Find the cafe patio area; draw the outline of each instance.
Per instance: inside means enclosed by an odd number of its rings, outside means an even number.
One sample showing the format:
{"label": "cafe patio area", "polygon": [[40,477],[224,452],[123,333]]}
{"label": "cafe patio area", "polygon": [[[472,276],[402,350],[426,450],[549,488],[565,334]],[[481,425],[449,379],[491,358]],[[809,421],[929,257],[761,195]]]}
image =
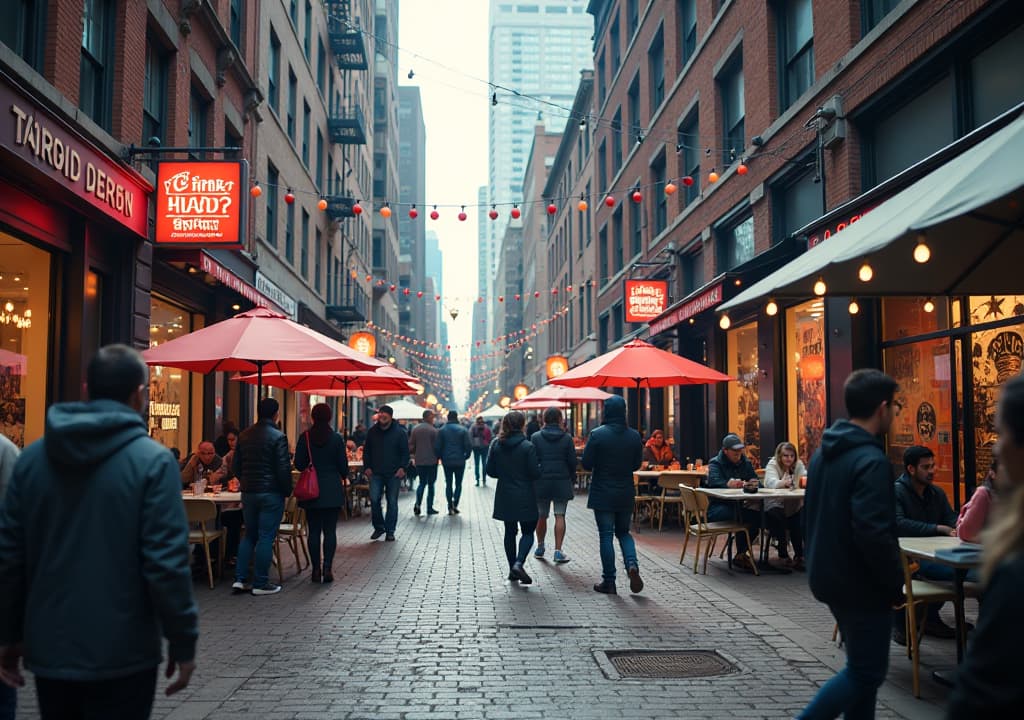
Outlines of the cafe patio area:
{"label": "cafe patio area", "polygon": [[[691,562],[679,565],[682,531],[669,515],[661,532],[644,524],[636,534],[645,590],[632,596],[620,577],[618,597],[596,594],[590,587],[601,576],[593,518],[582,494],[569,504],[566,551],[573,560],[564,566],[531,557],[526,567],[535,580],[530,587],[508,583],[499,523],[491,519],[494,486],[475,488],[470,471],[458,516],[413,517],[411,493],[403,492],[396,543],[372,542],[366,515],[340,522],[334,584],[312,585],[308,569],[297,576],[291,553],[284,549],[285,591],[271,597],[233,596],[226,576],[210,591],[204,575],[196,575],[195,590],[200,612],[198,666],[189,688],[168,700],[159,689],[153,717],[168,720],[252,718],[603,718],[792,718],[845,660],[841,649],[831,640],[833,623],[826,609],[811,597],[804,573],[751,575],[733,571],[714,554],[707,575],[693,574]],[[955,643],[926,637],[922,643],[922,699],[911,696],[911,666],[903,648],[893,644],[889,676],[880,693],[878,718],[940,718],[948,691],[931,680],[931,670],[955,664]],[[716,676],[630,679],[623,675],[632,667],[647,671],[722,672]],[[713,664],[672,662],[669,651],[716,651]],[[20,695],[19,718],[37,718],[32,683]],[[614,655],[622,651],[656,651],[662,654],[629,664]],[[968,601],[968,617],[973,620],[978,606]]]}

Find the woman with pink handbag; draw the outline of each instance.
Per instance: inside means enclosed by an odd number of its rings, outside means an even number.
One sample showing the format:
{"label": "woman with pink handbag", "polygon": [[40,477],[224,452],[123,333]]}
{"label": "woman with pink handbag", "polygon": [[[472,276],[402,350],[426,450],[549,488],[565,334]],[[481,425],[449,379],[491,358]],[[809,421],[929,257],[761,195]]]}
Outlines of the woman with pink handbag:
{"label": "woman with pink handbag", "polygon": [[[316,478],[302,478],[295,491],[298,498],[298,486],[317,484],[320,493],[315,497],[300,498],[300,506],[306,511],[308,530],[308,548],[312,569],[312,583],[333,582],[333,561],[337,543],[336,530],[340,509],[346,503],[343,482],[349,471],[345,443],[341,435],[330,426],[332,411],[329,405],[321,403],[314,406],[311,411],[312,427],[300,436],[296,444],[295,467],[301,471],[313,470]],[[321,567],[321,534],[323,549],[323,563]],[[313,483],[302,483],[310,479]]]}

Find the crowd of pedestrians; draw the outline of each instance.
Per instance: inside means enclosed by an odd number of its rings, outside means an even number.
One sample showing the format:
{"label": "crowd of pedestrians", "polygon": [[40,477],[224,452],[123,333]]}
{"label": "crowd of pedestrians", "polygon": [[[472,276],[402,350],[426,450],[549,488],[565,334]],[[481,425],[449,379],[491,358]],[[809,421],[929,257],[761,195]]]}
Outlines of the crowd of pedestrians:
{"label": "crowd of pedestrians", "polygon": [[[101,348],[87,368],[88,401],[51,405],[43,438],[21,452],[0,435],[0,720],[12,719],[23,666],[33,671],[42,717],[147,718],[151,711],[163,645],[166,641],[168,696],[187,686],[194,671],[198,624],[190,571],[188,525],[180,498],[182,486],[195,476],[237,481],[242,494],[246,534],[239,545],[233,591],[264,595],[281,591],[268,578],[275,537],[292,483],[288,440],[277,426],[279,403],[270,397],[258,402],[256,423],[241,433],[231,427],[214,443],[202,442],[183,467],[147,434],[144,414],[149,372],[136,350],[118,345]],[[949,703],[949,718],[1016,717],[1024,706],[1024,686],[1016,680],[1015,661],[1024,637],[1018,606],[1024,586],[1024,377],[1011,378],[1002,388],[995,421],[998,438],[992,471],[958,517],[935,482],[935,456],[927,447],[911,447],[903,454],[902,473],[895,482],[882,442],[899,410],[896,382],[879,370],[853,371],[843,389],[848,418],[831,425],[809,465],[805,501],[772,500],[764,507],[770,534],[782,554],[792,541],[794,568],[805,564],[811,593],[831,611],[844,642],[847,666],[821,687],[800,718],[872,718],[888,666],[891,639],[901,642],[904,573],[899,550],[900,536],[955,536],[984,542],[980,613]],[[604,402],[602,424],[590,434],[579,461],[559,409],[549,408],[541,421],[514,410],[503,417],[496,438],[480,417],[467,429],[453,411],[439,430],[429,409],[408,433],[384,404],[364,436],[363,459],[372,505],[373,539],[395,540],[400,484],[408,472],[419,478],[413,513],[433,515],[438,464],[445,473],[448,513],[458,515],[465,465],[472,456],[478,485],[496,477],[492,517],[503,524],[508,581],[529,586],[528,557],[546,558],[547,520],[554,513],[554,562],[565,563],[566,513],[578,465],[592,474],[587,506],[593,511],[602,573],[594,592],[616,595],[620,560],[634,594],[644,589],[631,528],[635,496],[633,475],[647,457],[666,458],[663,435],[646,444],[628,424],[624,399],[615,395]],[[346,442],[331,426],[332,407],[320,403],[311,410],[312,425],[297,438],[294,465],[299,471],[312,467],[321,479],[319,496],[300,502],[308,518],[312,582],[332,582],[338,517],[346,501],[342,480],[349,472]],[[740,438],[730,433],[708,468],[707,486],[741,488],[758,481]],[[780,443],[765,470],[765,486],[795,488],[805,472],[792,443]],[[917,576],[941,582],[953,579],[947,568],[924,562]],[[924,632],[941,637],[954,634],[932,609]],[[732,519],[735,508],[711,504],[708,519]],[[68,587],[90,588],[72,603],[64,601]],[[753,531],[761,522],[743,507],[741,518]],[[754,562],[737,534],[738,557]]]}

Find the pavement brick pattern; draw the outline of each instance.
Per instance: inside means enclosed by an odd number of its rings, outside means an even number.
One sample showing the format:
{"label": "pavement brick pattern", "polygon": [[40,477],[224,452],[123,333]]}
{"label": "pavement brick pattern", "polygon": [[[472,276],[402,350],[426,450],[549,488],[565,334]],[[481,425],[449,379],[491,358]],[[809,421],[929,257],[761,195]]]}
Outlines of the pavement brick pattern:
{"label": "pavement brick pattern", "polygon": [[[396,543],[371,542],[367,515],[340,523],[334,585],[315,585],[287,559],[284,592],[269,597],[231,596],[226,577],[212,592],[201,578],[195,584],[202,620],[197,672],[187,690],[167,699],[159,689],[153,717],[166,720],[338,719],[409,720],[427,719],[632,718],[792,718],[843,662],[842,651],[831,642],[832,618],[809,594],[804,574],[752,576],[730,572],[723,561],[713,560],[707,576],[692,574],[692,565],[678,565],[681,534],[675,525],[660,532],[644,527],[636,534],[645,591],[633,596],[620,570],[619,596],[600,596],[590,587],[601,578],[595,525],[582,495],[569,504],[566,550],[573,560],[564,566],[531,557],[526,567],[535,582],[529,587],[507,582],[500,524],[490,518],[494,487],[466,487],[460,515],[412,516],[412,494],[403,491]],[[603,650],[714,649],[738,666],[738,672],[714,678],[657,680],[612,679],[595,657]],[[921,700],[910,694],[910,664],[903,649],[893,645],[889,679],[879,695],[879,718],[940,718],[947,691],[930,680],[931,669],[956,662],[951,640],[924,640]],[[19,718],[37,718],[32,684],[20,693]],[[554,549],[549,529],[548,559]]]}

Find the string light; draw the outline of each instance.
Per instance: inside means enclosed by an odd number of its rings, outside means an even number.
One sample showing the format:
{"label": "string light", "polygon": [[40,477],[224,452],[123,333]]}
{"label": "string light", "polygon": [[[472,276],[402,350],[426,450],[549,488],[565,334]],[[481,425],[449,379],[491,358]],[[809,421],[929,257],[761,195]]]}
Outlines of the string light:
{"label": "string light", "polygon": [[813,286],[813,290],[814,294],[820,297],[825,295],[827,291],[827,287],[822,277],[819,277]]}
{"label": "string light", "polygon": [[913,252],[913,258],[917,263],[922,264],[926,263],[930,260],[931,252],[926,240],[926,236],[924,233],[920,233],[917,238],[917,243]]}
{"label": "string light", "polygon": [[766,306],[766,314],[773,317],[777,315],[779,309],[777,304],[774,299],[770,299]]}
{"label": "string light", "polygon": [[727,315],[723,315],[719,321],[719,325],[721,329],[726,330],[731,326],[731,321]]}
{"label": "string light", "polygon": [[927,313],[931,313],[935,311],[935,305],[931,297],[928,297],[925,301],[923,305],[923,310]]}
{"label": "string light", "polygon": [[858,304],[855,298],[851,298],[848,306],[848,310],[849,314],[854,315],[858,314],[860,309]]}
{"label": "string light", "polygon": [[861,265],[858,271],[858,276],[859,280],[866,283],[871,281],[873,277],[873,268],[867,261]]}

